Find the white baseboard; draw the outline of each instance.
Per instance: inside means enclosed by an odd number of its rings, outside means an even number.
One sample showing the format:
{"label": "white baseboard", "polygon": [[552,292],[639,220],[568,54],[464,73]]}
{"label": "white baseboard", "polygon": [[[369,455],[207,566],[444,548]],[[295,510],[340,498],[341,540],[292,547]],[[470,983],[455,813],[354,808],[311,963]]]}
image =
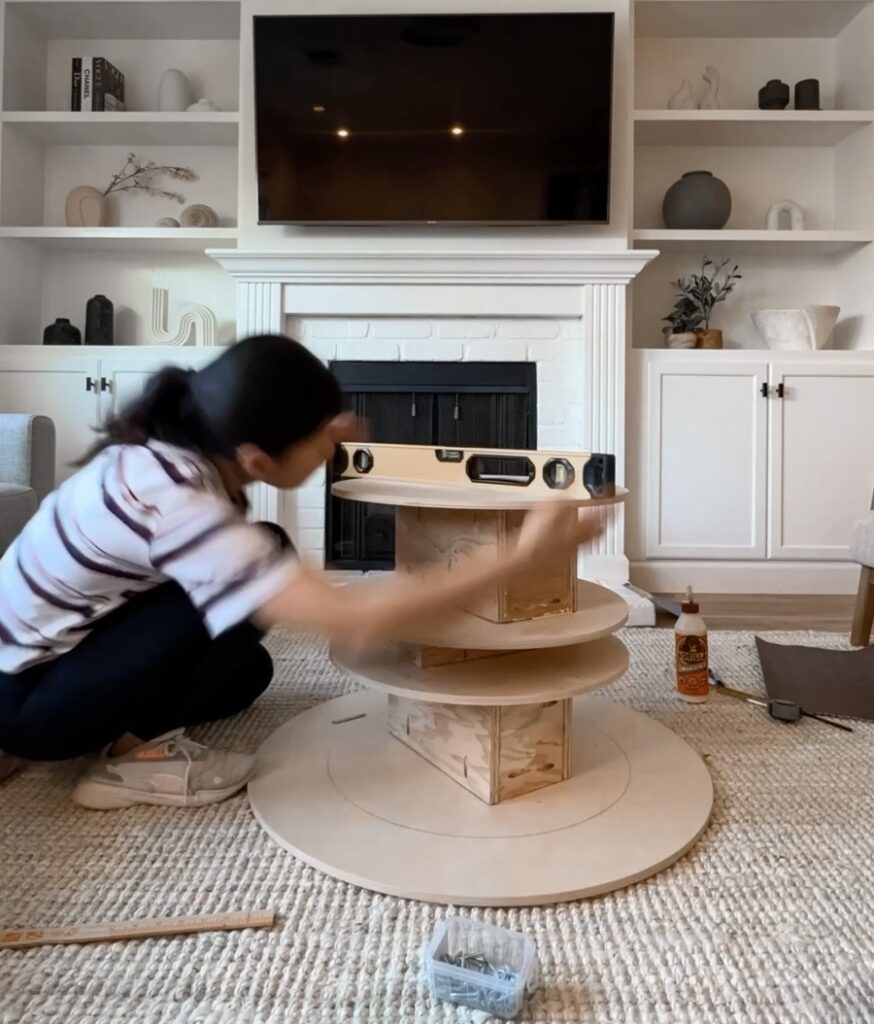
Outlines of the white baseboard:
{"label": "white baseboard", "polygon": [[717,562],[669,560],[651,560],[630,563],[631,582],[649,593],[681,593],[690,585],[699,594],[854,594],[858,588],[859,566],[852,563],[840,562]]}

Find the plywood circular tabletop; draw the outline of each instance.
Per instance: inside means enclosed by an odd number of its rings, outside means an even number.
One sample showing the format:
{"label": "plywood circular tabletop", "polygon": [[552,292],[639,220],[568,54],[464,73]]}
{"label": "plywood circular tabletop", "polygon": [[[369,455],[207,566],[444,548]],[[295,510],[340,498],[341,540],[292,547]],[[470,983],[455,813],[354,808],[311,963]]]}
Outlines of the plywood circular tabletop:
{"label": "plywood circular tabletop", "polygon": [[626,489],[617,487],[615,495],[602,498],[584,498],[563,495],[557,491],[547,496],[526,494],[525,489],[485,484],[441,485],[420,482],[359,478],[337,481],[332,487],[332,493],[338,498],[398,506],[426,508],[455,508],[473,511],[480,510],[514,510],[530,508],[547,503],[561,502],[571,506],[603,506],[621,503],[628,494]]}
{"label": "plywood circular tabletop", "polygon": [[467,612],[457,612],[417,626],[399,638],[402,642],[416,645],[475,650],[522,650],[568,646],[592,641],[613,633],[625,623],[628,617],[628,605],[619,595],[594,583],[580,580],[578,584],[578,608],[576,612],[550,615],[511,623],[495,623]]}
{"label": "plywood circular tabletop", "polygon": [[571,779],[490,807],[387,733],[386,698],[372,692],[358,692],[320,705],[287,722],[261,747],[258,772],[248,787],[256,819],[276,842],[315,868],[351,884],[395,896],[467,906],[538,905],[597,895],[648,877],[680,858],[694,843],[708,822],[713,796],[710,775],[698,754],[673,732],[644,715],[595,696],[584,697],[574,703],[574,755]]}
{"label": "plywood circular tabletop", "polygon": [[590,643],[542,650],[530,650],[429,668],[419,668],[414,662],[412,653],[399,645],[391,645],[369,655],[350,656],[335,648],[331,650],[332,662],[356,680],[370,688],[421,701],[471,705],[520,705],[567,699],[607,685],[624,674],[628,666],[628,652],[619,639],[608,636]]}

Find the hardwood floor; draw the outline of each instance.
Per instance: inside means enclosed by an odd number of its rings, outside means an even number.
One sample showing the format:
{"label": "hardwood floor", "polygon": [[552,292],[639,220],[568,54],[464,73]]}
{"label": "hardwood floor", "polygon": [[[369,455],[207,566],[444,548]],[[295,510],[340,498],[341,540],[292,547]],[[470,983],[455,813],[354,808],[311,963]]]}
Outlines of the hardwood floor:
{"label": "hardwood floor", "polygon": [[[695,595],[709,629],[756,630],[815,630],[841,632],[849,635],[855,600],[853,595],[706,595]],[[657,611],[657,625],[672,629],[675,620],[669,613]],[[682,596],[673,594],[657,595],[679,603]]]}

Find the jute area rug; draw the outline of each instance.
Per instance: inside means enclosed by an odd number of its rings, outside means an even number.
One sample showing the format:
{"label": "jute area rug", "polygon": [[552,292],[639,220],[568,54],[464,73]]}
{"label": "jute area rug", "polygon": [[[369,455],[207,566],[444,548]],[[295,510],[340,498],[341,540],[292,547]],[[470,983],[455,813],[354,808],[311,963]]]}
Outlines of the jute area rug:
{"label": "jute area rug", "polygon": [[[542,967],[542,985],[518,1020],[540,1024],[804,1024],[867,1024],[874,1017],[874,725],[859,724],[851,735],[808,720],[796,725],[775,724],[760,710],[722,697],[701,706],[686,706],[672,693],[670,632],[638,629],[622,634],[632,653],[631,671],[608,695],[651,715],[679,733],[707,760],[716,788],[715,816],[698,845],[676,865],[645,882],[598,899],[544,908],[468,912],[533,934]],[[0,789],[0,925],[24,926],[269,908],[282,915],[276,929],[0,953],[0,1023],[9,1024],[389,1024],[400,1022],[483,1023],[485,1015],[431,1000],[421,973],[421,949],[447,908],[378,896],[325,877],[276,847],[256,824],[244,796],[201,810],[139,808],[104,814],[78,809],[68,795],[78,766],[68,763],[35,766]],[[253,751],[280,722],[348,688],[320,647],[283,634],[269,640],[277,665],[277,681],[249,713],[204,729],[197,738]],[[750,633],[712,633],[712,661],[729,684],[756,688],[762,683]],[[771,633],[776,641],[842,646],[842,638],[829,634]]]}

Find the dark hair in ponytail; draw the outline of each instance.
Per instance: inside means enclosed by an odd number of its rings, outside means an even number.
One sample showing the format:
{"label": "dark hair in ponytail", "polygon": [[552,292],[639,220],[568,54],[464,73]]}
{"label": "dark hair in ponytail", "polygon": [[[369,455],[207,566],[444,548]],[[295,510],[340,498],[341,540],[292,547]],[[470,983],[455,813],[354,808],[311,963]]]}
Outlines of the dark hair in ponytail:
{"label": "dark hair in ponytail", "polygon": [[100,430],[100,438],[76,465],[84,465],[108,446],[163,441],[204,455],[232,457],[238,444],[253,443],[272,456],[278,455],[295,442],[308,436],[341,411],[340,385],[326,367],[297,341],[276,334],[250,337],[225,350],[218,358],[198,372],[167,366],[150,378],[142,394],[117,415],[108,419]]}

